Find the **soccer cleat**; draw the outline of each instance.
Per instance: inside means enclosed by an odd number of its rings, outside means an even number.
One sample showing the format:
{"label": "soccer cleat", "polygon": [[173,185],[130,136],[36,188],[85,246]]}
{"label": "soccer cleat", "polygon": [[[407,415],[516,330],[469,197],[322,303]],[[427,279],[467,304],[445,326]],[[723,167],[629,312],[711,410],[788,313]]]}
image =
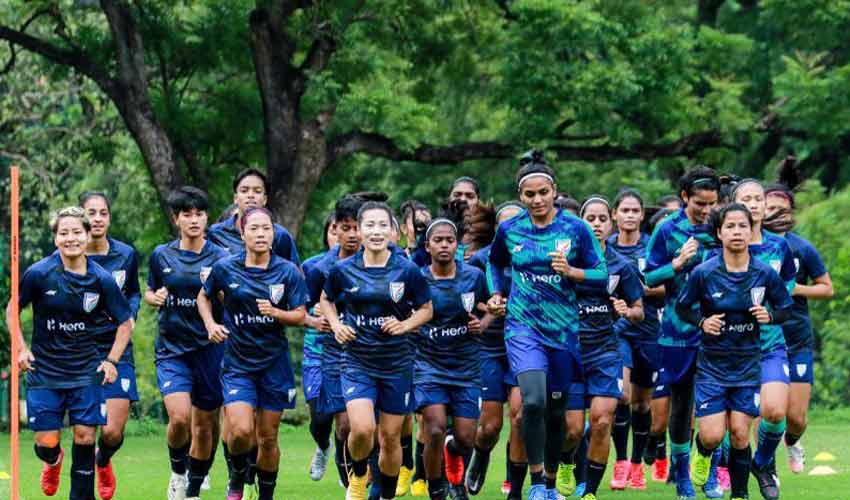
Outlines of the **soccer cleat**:
{"label": "soccer cleat", "polygon": [[[167,500],[185,500],[185,491],[187,486],[187,482],[185,474],[177,474],[172,472],[168,487],[167,496]],[[241,492],[238,498],[241,499]],[[230,496],[228,494],[228,500],[230,500]]]}
{"label": "soccer cleat", "polygon": [[200,500],[200,497],[198,496],[194,497],[187,497],[186,500]]}
{"label": "soccer cleat", "polygon": [[259,500],[259,489],[256,481],[251,484],[246,484],[244,490],[243,489],[244,500]]}
{"label": "soccer cleat", "polygon": [[60,484],[60,477],[62,464],[64,456],[64,451],[60,449],[60,453],[56,463],[53,465],[44,464],[43,467],[40,478],[40,483],[42,491],[46,496],[52,496],[56,494]]}
{"label": "soccer cleat", "polygon": [[465,483],[468,490],[471,495],[476,495],[480,493],[485,483],[486,474],[489,464],[489,455],[485,454],[481,454],[474,450],[470,459],[468,469],[466,472]]}
{"label": "soccer cleat", "polygon": [[205,491],[209,491],[211,488],[211,482],[209,474],[208,473],[205,477],[203,482],[201,486],[201,490]]}
{"label": "soccer cleat", "polygon": [[[586,489],[586,482],[581,482],[583,483],[579,483],[576,487],[576,490],[574,494],[574,496],[580,498],[584,496],[584,493]],[[595,494],[594,497],[595,499]]]}
{"label": "soccer cleat", "polygon": [[726,467],[722,467],[718,466],[717,473],[717,477],[719,485],[725,492],[731,489],[731,479],[729,475],[729,469]]}
{"label": "soccer cleat", "polygon": [[113,471],[111,461],[104,467],[95,467],[96,471],[97,487],[99,496],[103,500],[109,500],[113,498],[116,488],[116,478]]}
{"label": "soccer cleat", "polygon": [[575,464],[559,464],[559,465],[556,477],[556,488],[559,493],[564,496],[567,497],[573,494],[576,489],[576,480],[574,474]]}
{"label": "soccer cleat", "polygon": [[409,492],[411,484],[411,480],[413,475],[413,470],[403,466],[401,466],[399,472],[398,481],[395,496],[397,497],[401,497],[405,496]]}
{"label": "soccer cleat", "polygon": [[346,491],[345,500],[367,500],[368,496],[368,474],[361,476],[357,476],[352,472],[349,476],[349,485]]}
{"label": "soccer cleat", "polygon": [[243,498],[243,492],[238,490],[232,490],[228,489],[227,493],[226,500],[242,500]]}
{"label": "soccer cleat", "polygon": [[530,487],[527,499],[530,500],[547,500],[546,495],[546,489],[544,484],[535,484]]}
{"label": "soccer cleat", "polygon": [[511,485],[510,481],[506,480],[502,483],[501,489],[502,495],[506,495],[510,494],[511,490]]}
{"label": "soccer cleat", "polygon": [[310,479],[314,481],[320,481],[326,473],[330,447],[326,450],[322,450],[318,445],[311,460],[309,473]]}
{"label": "soccer cleat", "polygon": [[690,478],[689,469],[689,463],[685,460],[675,462],[673,469],[676,475],[676,482],[675,480],[677,494],[677,498],[681,500],[688,500],[696,498],[696,494]]}
{"label": "soccer cleat", "polygon": [[610,488],[613,490],[625,490],[628,476],[629,461],[622,460],[615,463],[612,476],[610,483]]}
{"label": "soccer cleat", "polygon": [[449,450],[449,443],[454,439],[453,436],[447,436],[445,442],[443,453],[446,478],[450,485],[461,485],[464,481],[464,464],[462,456],[452,454]]}
{"label": "soccer cleat", "polygon": [[705,485],[708,479],[711,467],[711,456],[704,456],[698,453],[696,453],[693,459],[693,466],[691,476],[692,481],[695,486],[701,487]]}
{"label": "soccer cleat", "polygon": [[627,484],[628,488],[638,490],[644,490],[647,488],[643,463],[631,463],[630,466]]}
{"label": "soccer cleat", "polygon": [[424,480],[418,479],[412,483],[410,489],[412,496],[417,497],[428,497],[429,494],[427,484]]}
{"label": "soccer cleat", "polygon": [[551,489],[547,489],[546,492],[546,500],[558,500],[561,498],[557,490],[558,489],[553,488]]}
{"label": "soccer cleat", "polygon": [[662,459],[656,459],[652,465],[651,474],[652,481],[657,482],[667,482],[669,474],[669,460],[666,458]]}
{"label": "soccer cleat", "polygon": [[592,493],[588,493],[582,497],[581,496],[582,500],[597,500],[597,499],[596,495]]}
{"label": "soccer cleat", "polygon": [[706,483],[701,487],[706,498],[713,499],[719,499],[724,497],[724,491],[719,482],[718,477],[718,468],[717,463],[719,458],[719,454],[715,454],[716,459],[713,458]]}
{"label": "soccer cleat", "polygon": [[805,451],[801,443],[798,441],[795,445],[787,447],[788,464],[792,473],[798,474],[804,471],[805,465]]}
{"label": "soccer cleat", "polygon": [[779,497],[779,487],[776,480],[776,476],[771,471],[770,467],[758,467],[753,460],[751,463],[751,473],[756,478],[762,497],[766,500],[777,500]]}
{"label": "soccer cleat", "polygon": [[468,496],[464,485],[452,485],[450,484],[448,488],[448,498],[452,500],[468,500]]}

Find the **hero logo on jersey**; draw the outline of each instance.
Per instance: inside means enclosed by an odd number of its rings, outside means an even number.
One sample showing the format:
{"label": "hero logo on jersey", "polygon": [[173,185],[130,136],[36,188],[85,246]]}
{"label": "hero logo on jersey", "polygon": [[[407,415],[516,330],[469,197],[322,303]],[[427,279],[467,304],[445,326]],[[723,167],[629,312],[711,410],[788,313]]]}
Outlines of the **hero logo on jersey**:
{"label": "hero logo on jersey", "polygon": [[618,275],[609,275],[608,282],[608,291],[609,295],[612,295],[616,289],[618,285],[620,280],[620,276]]}
{"label": "hero logo on jersey", "polygon": [[201,269],[199,275],[202,282],[203,284],[207,280],[210,274],[212,269],[213,268],[209,267],[204,266],[206,267],[201,267]]}
{"label": "hero logo on jersey", "polygon": [[116,270],[111,273],[114,279],[119,288],[123,288],[124,284],[126,280],[126,270]]}
{"label": "hero logo on jersey", "polygon": [[777,259],[772,259],[774,260],[770,260],[770,265],[774,270],[776,273],[780,273],[782,263],[781,261]]}
{"label": "hero logo on jersey", "polygon": [[279,303],[282,298],[284,294],[285,286],[284,284],[276,284],[272,285],[269,285],[269,292],[271,301],[275,304]]}
{"label": "hero logo on jersey", "polygon": [[467,313],[471,313],[473,309],[475,302],[475,296],[474,292],[466,292],[468,293],[463,293],[461,297],[463,306]]}
{"label": "hero logo on jersey", "polygon": [[556,240],[556,247],[557,251],[564,254],[568,254],[571,249],[571,245],[572,243],[570,238],[565,240]]}
{"label": "hero logo on jersey", "polygon": [[391,299],[397,303],[402,299],[405,290],[405,286],[404,282],[390,282],[389,286]]}
{"label": "hero logo on jersey", "polygon": [[752,303],[755,305],[761,306],[763,302],[765,294],[765,287],[755,287],[750,290],[751,294]]}
{"label": "hero logo on jersey", "polygon": [[92,311],[97,305],[99,301],[99,294],[95,293],[90,293],[88,292],[84,294],[83,307],[84,311],[88,313]]}

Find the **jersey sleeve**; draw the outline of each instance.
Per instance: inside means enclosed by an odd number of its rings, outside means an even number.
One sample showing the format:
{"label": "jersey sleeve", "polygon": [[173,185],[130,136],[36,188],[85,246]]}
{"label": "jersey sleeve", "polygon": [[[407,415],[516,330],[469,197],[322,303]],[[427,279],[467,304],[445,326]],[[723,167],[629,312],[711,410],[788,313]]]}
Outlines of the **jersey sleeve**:
{"label": "jersey sleeve", "polygon": [[293,268],[292,277],[291,275],[287,287],[287,305],[289,311],[305,305],[308,300],[308,295],[306,283],[304,278],[296,268]]}
{"label": "jersey sleeve", "polygon": [[214,302],[217,294],[224,289],[224,283],[226,282],[225,275],[226,271],[221,263],[217,263],[212,266],[211,272],[203,284],[203,289],[206,295]]}
{"label": "jersey sleeve", "polygon": [[342,290],[342,273],[339,263],[331,267],[322,289],[328,300],[334,302]]}
{"label": "jersey sleeve", "polygon": [[783,278],[771,271],[768,275],[768,285],[766,288],[767,301],[770,306],[773,323],[780,324],[789,319],[793,302],[792,298]]}
{"label": "jersey sleeve", "polygon": [[489,297],[487,283],[485,275],[482,271],[476,274],[475,287],[474,291],[475,295],[476,306],[481,303],[486,303]]}
{"label": "jersey sleeve", "polygon": [[510,255],[507,248],[507,236],[504,224],[499,226],[490,250],[486,268],[489,291],[493,294],[499,293],[505,296],[507,291],[506,283],[504,281],[504,269],[511,265]]}
{"label": "jersey sleeve", "polygon": [[676,311],[680,318],[697,327],[702,317],[702,313],[699,307],[693,307],[700,304],[700,298],[703,292],[704,280],[702,270],[698,269],[692,271],[689,278],[680,293],[678,299],[676,306]]}
{"label": "jersey sleeve", "polygon": [[793,254],[790,247],[786,241],[782,239],[782,246],[784,253],[779,275],[784,283],[785,286],[789,293],[793,290],[796,284],[796,266],[794,262]]}
{"label": "jersey sleeve", "polygon": [[668,224],[660,224],[653,232],[647,247],[646,264],[644,271],[645,279],[648,287],[655,287],[661,285],[670,280],[676,275],[672,265],[672,257],[667,251],[666,244]]}
{"label": "jersey sleeve", "polygon": [[319,302],[325,280],[325,277],[318,265],[312,265],[307,272],[305,279],[305,284],[307,292],[307,302],[308,307],[312,307]]}
{"label": "jersey sleeve", "polygon": [[161,269],[161,264],[159,258],[159,251],[155,250],[150,256],[147,280],[147,285],[148,289],[155,291],[161,288],[163,285]]}
{"label": "jersey sleeve", "polygon": [[627,265],[623,267],[621,279],[619,285],[621,296],[630,305],[643,297],[643,286],[637,273],[637,270],[630,265]]}
{"label": "jersey sleeve", "polygon": [[569,264],[584,270],[584,285],[592,287],[599,287],[606,288],[608,277],[607,263],[598,241],[587,224],[582,221],[580,225],[579,233],[578,250],[573,260],[575,261]]}
{"label": "jersey sleeve", "polygon": [[277,227],[275,232],[274,251],[278,256],[288,260],[300,268],[301,264],[300,258],[294,241],[290,233],[281,227]]}
{"label": "jersey sleeve", "polygon": [[815,247],[810,244],[805,244],[801,253],[801,266],[805,267],[808,275],[813,278],[819,278],[825,275],[828,271],[823,261],[821,256]]}
{"label": "jersey sleeve", "polygon": [[138,273],[139,255],[137,251],[133,248],[128,266],[125,284],[129,306],[133,317],[137,318],[141,300],[141,294]]}
{"label": "jersey sleeve", "polygon": [[423,305],[431,300],[430,288],[425,278],[418,268],[411,263],[408,267],[406,274],[405,294],[406,298],[411,304],[414,309],[418,309]]}
{"label": "jersey sleeve", "polygon": [[22,310],[33,301],[33,299],[39,296],[41,292],[41,285],[44,281],[41,272],[34,266],[30,266],[24,273],[20,280],[19,295],[19,309]]}
{"label": "jersey sleeve", "polygon": [[112,277],[105,273],[99,277],[102,289],[102,294],[106,311],[115,321],[119,325],[132,318],[133,315],[130,304]]}

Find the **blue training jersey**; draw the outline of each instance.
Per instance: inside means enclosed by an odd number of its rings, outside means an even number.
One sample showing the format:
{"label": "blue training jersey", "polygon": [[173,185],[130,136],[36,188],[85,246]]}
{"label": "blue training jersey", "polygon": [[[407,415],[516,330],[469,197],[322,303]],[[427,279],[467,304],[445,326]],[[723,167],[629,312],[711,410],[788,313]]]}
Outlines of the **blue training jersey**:
{"label": "blue training jersey", "polygon": [[[209,240],[223,248],[232,255],[236,255],[244,251],[244,242],[241,237],[241,233],[236,223],[238,215],[236,214],[226,220],[210,226],[207,232],[207,236]],[[300,267],[301,263],[297,249],[294,240],[289,232],[282,226],[277,223],[273,224],[274,232],[274,237],[271,252],[291,262]]]}
{"label": "blue training jersey", "polygon": [[[687,281],[689,273],[704,260],[706,253],[717,245],[707,224],[694,225],[690,223],[683,208],[663,219],[657,226],[650,239],[647,249],[644,277],[648,287],[665,286],[665,304],[658,343],[663,346],[694,347],[699,345],[700,333],[698,328],[683,321],[675,310],[676,299]],[[694,237],[699,243],[697,254],[681,269],[677,272],[673,270],[672,261],[680,252],[682,247],[690,237]]]}
{"label": "blue training jersey", "polygon": [[100,383],[103,375],[96,372],[98,366],[106,357],[100,354],[97,347],[97,334],[98,320],[107,314],[118,326],[131,318],[132,314],[129,304],[110,273],[88,257],[86,275],[81,275],[65,270],[60,255],[56,253],[35,263],[26,270],[21,278],[19,302],[21,310],[31,303],[33,307],[33,327],[31,343],[31,351],[35,359],[33,366],[34,370],[27,373],[27,385],[31,388],[45,388],[58,389],[82,387]]}
{"label": "blue training jersey", "polygon": [[[482,357],[494,358],[506,355],[506,349],[504,339],[504,333],[505,321],[504,317],[495,317],[481,335],[477,335],[473,338],[480,344],[480,353]],[[490,249],[490,244],[477,252],[470,258],[467,264],[486,272]],[[503,268],[503,283],[510,294],[512,279],[510,268]],[[489,289],[487,293],[492,293]]]}
{"label": "blue training jersey", "polygon": [[[558,274],[551,267],[552,259],[548,253],[564,251],[571,266],[585,270],[585,284],[603,289],[607,286],[607,266],[600,246],[586,222],[559,208],[552,222],[545,227],[535,227],[528,212],[524,211],[500,225],[490,249],[487,276],[490,289],[507,297],[507,311],[504,337],[508,339],[515,335],[538,335],[545,344],[554,348],[576,348],[579,325],[579,316],[576,301],[576,283]],[[512,285],[509,291],[503,277],[505,268],[511,268]]]}
{"label": "blue training jersey", "polygon": [[[622,337],[639,342],[656,343],[660,332],[662,312],[664,308],[664,297],[643,296],[644,320],[636,324],[623,318],[618,319],[615,323],[614,328],[615,332]],[[636,245],[620,245],[617,241],[617,232],[607,239],[607,245],[629,261],[640,279],[642,284],[645,285],[644,273],[646,266],[646,250],[649,245],[650,237],[642,232]]]}
{"label": "blue training jersey", "polygon": [[761,331],[766,325],[759,324],[748,309],[757,303],[770,307],[774,311],[791,308],[792,302],[784,282],[770,266],[754,258],[750,259],[750,264],[746,272],[727,272],[722,256],[717,256],[696,267],[692,272],[686,286],[681,292],[678,298],[681,307],[697,308],[702,319],[717,314],[725,314],[720,335],[702,334],[697,366],[697,380],[709,381],[725,386],[760,386]]}
{"label": "blue training jersey", "polygon": [[[339,246],[333,246],[320,260],[313,264],[309,270],[305,269],[306,279],[309,299],[307,304],[312,306],[318,303],[330,270],[339,260]],[[322,351],[320,363],[323,374],[327,374],[331,377],[338,377],[341,369],[343,346],[335,340],[334,333],[321,334],[322,338]],[[341,319],[342,317],[342,304],[337,301],[336,306]]]}
{"label": "blue training jersey", "polygon": [[246,253],[241,252],[216,263],[204,284],[204,290],[208,297],[215,297],[223,291],[223,325],[229,330],[222,366],[232,372],[243,373],[256,373],[266,369],[278,360],[280,356],[288,352],[288,342],[284,326],[269,316],[262,315],[257,304],[258,299],[269,300],[272,306],[284,310],[293,310],[307,303],[306,285],[299,269],[291,262],[272,253],[266,268],[245,266]]}
{"label": "blue training jersey", "polygon": [[[305,326],[304,329],[302,366],[320,366],[324,340],[324,334],[315,329]],[[321,259],[325,257],[325,253],[320,253],[305,260],[302,267],[305,277],[308,278],[312,269]],[[309,281],[307,282],[308,296],[308,307],[311,314],[317,302],[311,300]]]}
{"label": "blue training jersey", "polygon": [[[110,273],[121,290],[128,302],[133,318],[137,318],[141,297],[138,273],[139,256],[137,251],[130,245],[108,237],[108,253],[104,255],[89,255],[90,259]],[[100,354],[105,357],[111,349],[115,339],[115,333],[119,325],[114,319],[107,315],[102,315],[95,319],[96,325],[95,329]],[[132,340],[123,353],[121,361],[134,364]]]}
{"label": "blue training jersey", "polygon": [[434,277],[429,265],[420,269],[429,287],[433,308],[433,318],[420,328],[416,341],[416,355],[414,369],[414,384],[431,383],[470,387],[478,387],[480,383],[479,354],[479,343],[474,340],[475,335],[467,332],[471,314],[477,314],[477,304],[486,302],[488,295],[484,273],[477,268],[458,262],[455,277],[450,279],[438,279]]}
{"label": "blue training jersey", "polygon": [[577,285],[577,291],[580,321],[579,337],[583,356],[602,352],[608,350],[617,350],[618,344],[617,337],[614,332],[614,322],[617,317],[611,298],[615,297],[631,304],[643,296],[643,286],[635,270],[631,267],[630,263],[611,248],[606,246],[605,255],[608,272],[608,282],[607,287],[601,289],[597,286],[588,286],[583,283]]}
{"label": "blue training jersey", "polygon": [[[207,240],[199,253],[187,250],[180,249],[180,239],[158,246],[153,252],[149,260],[148,288],[154,292],[164,286],[169,292],[164,305],[158,310],[158,334],[154,343],[156,361],[180,356],[207,346],[210,342],[204,325],[197,308],[197,296],[215,263],[227,257],[227,251]],[[217,304],[217,300],[211,296],[212,303]]]}
{"label": "blue training jersey", "polygon": [[355,330],[357,338],[344,346],[343,359],[344,369],[361,370],[374,377],[393,377],[410,370],[413,362],[412,344],[405,335],[392,336],[382,332],[381,327],[386,318],[391,317],[401,320],[408,318],[413,311],[431,300],[428,285],[417,267],[402,255],[392,251],[385,267],[365,267],[362,250],[353,256],[338,262],[331,268],[324,286],[324,292],[329,300],[335,302],[341,315],[341,321]]}
{"label": "blue training jersey", "polygon": [[[796,283],[805,284],[811,284],[814,279],[824,276],[828,271],[819,253],[811,243],[794,232],[787,232],[785,238],[793,255],[796,271]],[[796,351],[813,348],[813,333],[811,320],[809,315],[808,302],[807,298],[802,296],[793,296],[793,305],[790,319],[782,324],[783,331],[789,351]]]}

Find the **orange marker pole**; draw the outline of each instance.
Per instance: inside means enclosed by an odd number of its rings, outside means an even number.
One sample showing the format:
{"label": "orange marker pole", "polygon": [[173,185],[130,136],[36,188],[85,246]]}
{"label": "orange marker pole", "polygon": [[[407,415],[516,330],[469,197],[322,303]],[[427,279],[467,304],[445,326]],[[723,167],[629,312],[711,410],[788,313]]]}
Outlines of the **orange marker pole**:
{"label": "orange marker pole", "polygon": [[20,331],[18,297],[19,299],[19,169],[16,165],[10,168],[11,214],[11,235],[10,244],[11,266],[11,314],[10,318],[11,360],[11,422],[10,459],[11,469],[10,500],[19,500],[19,476],[20,472],[19,463],[19,377],[18,356],[21,346],[19,345]]}

